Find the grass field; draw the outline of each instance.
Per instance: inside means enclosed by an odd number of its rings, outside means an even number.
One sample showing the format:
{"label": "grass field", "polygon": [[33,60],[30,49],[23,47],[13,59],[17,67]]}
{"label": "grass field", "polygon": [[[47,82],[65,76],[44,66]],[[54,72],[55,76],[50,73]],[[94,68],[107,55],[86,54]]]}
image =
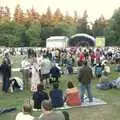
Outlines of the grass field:
{"label": "grass field", "polygon": [[[70,120],[119,120],[120,118],[120,90],[118,89],[113,89],[105,91],[101,91],[97,89],[96,90],[96,86],[97,80],[95,80],[91,83],[93,83],[92,87],[92,91],[94,96],[103,100],[107,102],[108,104],[106,105],[93,107],[85,108],[74,108],[66,111],[68,111],[70,115]],[[11,93],[6,94],[0,91],[0,107],[16,107],[17,109],[17,111],[1,115],[0,116],[0,120],[15,120],[15,117],[18,112],[21,111],[22,105],[25,99],[31,97],[32,97],[32,93],[31,93],[28,91],[19,92]],[[78,83],[76,75],[65,75],[60,78],[60,86],[63,90],[63,91],[65,90],[67,85],[67,81],[72,80],[70,81],[74,81],[74,84],[78,87],[79,87],[79,83]],[[13,63],[13,67],[16,68],[20,66],[20,62],[22,58],[23,57],[13,57],[12,59]],[[110,80],[111,80],[119,76],[120,76],[120,74],[114,71],[114,66],[112,66],[111,69],[112,69],[112,73],[110,76]],[[15,76],[19,76],[20,78],[21,74],[20,73],[14,72],[13,75]],[[38,112],[33,112],[34,117],[35,116],[39,116],[41,114]]]}

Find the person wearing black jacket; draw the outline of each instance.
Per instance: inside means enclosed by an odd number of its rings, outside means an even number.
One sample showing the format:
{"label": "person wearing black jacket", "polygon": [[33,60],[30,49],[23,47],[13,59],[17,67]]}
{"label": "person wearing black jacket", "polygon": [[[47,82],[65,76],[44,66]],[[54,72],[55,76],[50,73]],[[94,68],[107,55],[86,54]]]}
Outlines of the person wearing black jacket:
{"label": "person wearing black jacket", "polygon": [[41,104],[43,100],[48,100],[49,98],[48,94],[44,91],[44,86],[42,84],[38,84],[37,87],[37,91],[33,93],[33,94],[34,108],[37,109],[41,109]]}
{"label": "person wearing black jacket", "polygon": [[2,90],[5,92],[9,92],[8,91],[10,84],[9,80],[11,75],[11,67],[8,63],[6,59],[4,60],[3,61],[0,67],[0,71],[2,75],[3,79],[3,86]]}
{"label": "person wearing black jacket", "polygon": [[60,72],[59,68],[54,64],[54,65],[50,70],[51,80],[50,78],[50,83],[57,82],[59,82]]}

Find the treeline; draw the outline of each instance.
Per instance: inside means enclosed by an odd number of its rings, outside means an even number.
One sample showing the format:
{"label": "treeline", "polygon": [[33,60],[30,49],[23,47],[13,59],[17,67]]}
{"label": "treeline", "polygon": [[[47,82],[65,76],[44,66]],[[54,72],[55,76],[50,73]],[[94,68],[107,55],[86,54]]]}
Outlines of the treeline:
{"label": "treeline", "polygon": [[88,23],[88,16],[87,11],[84,11],[83,15],[80,17],[78,13],[75,10],[74,15],[75,16],[70,16],[68,12],[64,15],[62,13],[59,8],[53,13],[52,12],[50,8],[51,7],[48,7],[46,13],[41,14],[37,12],[34,8],[25,11],[24,13],[20,6],[21,5],[17,5],[15,9],[14,14],[12,17],[10,11],[8,7],[0,7],[0,46],[45,46],[46,39],[50,36],[67,36],[69,37],[77,33],[86,33],[91,35],[95,37],[98,36],[105,36],[107,40],[106,45],[120,45],[120,9],[116,10],[113,16],[110,20],[106,20],[103,15],[101,16],[92,23]]}

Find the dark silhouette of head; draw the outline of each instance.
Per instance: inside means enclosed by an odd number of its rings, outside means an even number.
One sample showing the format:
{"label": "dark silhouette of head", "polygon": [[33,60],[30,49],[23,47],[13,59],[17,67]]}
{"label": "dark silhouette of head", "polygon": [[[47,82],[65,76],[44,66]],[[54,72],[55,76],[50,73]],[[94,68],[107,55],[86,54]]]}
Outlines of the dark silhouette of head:
{"label": "dark silhouette of head", "polygon": [[37,87],[37,91],[43,91],[44,89],[44,88],[43,84],[38,84]]}
{"label": "dark silhouette of head", "polygon": [[68,88],[74,88],[74,86],[72,82],[70,82],[72,81],[68,82],[68,86],[67,84]]}
{"label": "dark silhouette of head", "polygon": [[56,81],[54,84],[53,82],[53,87],[54,89],[58,89],[59,87],[59,85]]}

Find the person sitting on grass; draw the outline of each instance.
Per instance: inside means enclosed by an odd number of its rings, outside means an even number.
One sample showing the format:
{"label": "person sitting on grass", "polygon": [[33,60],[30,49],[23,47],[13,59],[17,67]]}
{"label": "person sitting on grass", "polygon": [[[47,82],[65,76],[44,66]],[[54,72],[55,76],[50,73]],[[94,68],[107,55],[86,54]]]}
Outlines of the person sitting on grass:
{"label": "person sitting on grass", "polygon": [[51,101],[47,100],[44,100],[41,105],[42,111],[42,113],[38,119],[39,120],[65,120],[65,118],[62,112],[60,111],[53,111],[53,109]]}
{"label": "person sitting on grass", "polygon": [[31,115],[32,111],[32,107],[29,103],[28,101],[24,103],[22,112],[18,113],[15,120],[34,120],[34,117]]}
{"label": "person sitting on grass", "polygon": [[53,88],[50,92],[50,96],[52,104],[54,108],[61,107],[64,105],[63,94],[62,90],[59,89],[59,84],[57,83],[53,83]]}
{"label": "person sitting on grass", "polygon": [[44,90],[44,86],[42,84],[38,84],[37,87],[37,91],[33,93],[33,94],[34,108],[37,109],[41,109],[41,102],[46,99],[48,100],[49,99],[48,95]]}
{"label": "person sitting on grass", "polygon": [[68,88],[65,93],[65,103],[66,101],[67,105],[72,106],[76,106],[81,104],[80,95],[80,93],[78,89],[76,88],[78,87],[74,87],[73,83],[71,81],[69,82],[68,83]]}

